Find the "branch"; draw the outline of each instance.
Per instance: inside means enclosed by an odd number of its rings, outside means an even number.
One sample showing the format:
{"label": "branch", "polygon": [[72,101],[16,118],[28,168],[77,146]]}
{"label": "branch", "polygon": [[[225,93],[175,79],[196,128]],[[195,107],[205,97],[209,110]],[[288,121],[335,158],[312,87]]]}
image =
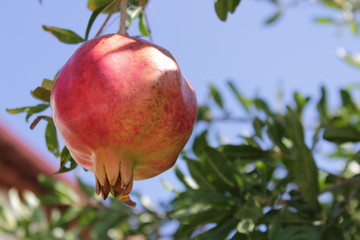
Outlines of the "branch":
{"label": "branch", "polygon": [[127,8],[127,4],[128,0],[121,0],[121,4],[120,9],[121,13],[119,14],[121,14],[120,19],[120,27],[118,31],[118,34],[127,35],[126,28],[126,19],[127,13],[126,15]]}
{"label": "branch", "polygon": [[99,30],[95,36],[96,37],[98,37],[102,32],[104,28],[115,11],[119,6],[121,4],[119,3],[123,1],[119,0],[117,0],[107,17]]}
{"label": "branch", "polygon": [[252,121],[253,120],[249,119],[237,117],[223,116],[225,117],[214,117],[207,119],[201,121],[203,121],[211,123],[211,122],[228,121],[240,122],[244,122],[248,123]]}
{"label": "branch", "polygon": [[[331,192],[341,188],[348,185],[355,184],[359,184],[360,186],[360,177],[356,177],[354,178],[346,179],[339,183],[324,189],[321,191],[320,191],[319,195],[320,195],[327,192]],[[287,200],[280,200],[279,203],[283,205],[285,205],[289,203],[298,201],[303,200],[303,198],[302,196],[298,196]]]}

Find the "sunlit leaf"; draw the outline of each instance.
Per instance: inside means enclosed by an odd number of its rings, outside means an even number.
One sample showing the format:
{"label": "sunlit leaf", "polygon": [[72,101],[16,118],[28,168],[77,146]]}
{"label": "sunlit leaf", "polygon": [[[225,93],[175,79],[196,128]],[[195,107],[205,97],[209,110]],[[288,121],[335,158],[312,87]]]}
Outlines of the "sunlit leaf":
{"label": "sunlit leaf", "polygon": [[230,0],[229,3],[229,9],[228,7],[229,12],[234,13],[239,4],[240,4],[241,0]]}
{"label": "sunlit leaf", "polygon": [[225,219],[218,223],[216,226],[202,234],[196,237],[196,240],[200,240],[219,239],[229,239],[226,237],[228,237],[230,233],[237,225],[239,221],[239,220],[231,218],[227,218],[229,219]]}
{"label": "sunlit leaf", "polygon": [[348,53],[345,49],[341,48],[337,51],[338,58],[339,57],[345,61],[346,62],[358,68],[360,68],[360,53]]}
{"label": "sunlit leaf", "polygon": [[[66,146],[65,146],[61,152],[60,159],[60,167],[58,171],[55,173],[62,173],[70,171],[76,168],[77,167],[77,163],[74,160],[70,154],[70,153]],[[68,164],[69,164],[69,166],[65,166]]]}
{"label": "sunlit leaf", "polygon": [[93,24],[96,19],[100,13],[112,3],[112,1],[102,1],[105,2],[104,5],[101,6],[95,9],[91,15],[89,20],[87,26],[85,34],[85,38],[84,41],[86,41],[88,40],[90,31]]}
{"label": "sunlit leaf", "polygon": [[244,97],[232,82],[228,81],[230,82],[227,82],[228,85],[235,96],[246,111],[249,112],[252,102],[251,100]]}
{"label": "sunlit leaf", "polygon": [[31,91],[31,95],[36,98],[45,102],[50,102],[50,98],[51,92],[48,90],[42,87],[37,87],[35,90]]}
{"label": "sunlit leaf", "polygon": [[226,21],[228,12],[228,1],[230,0],[217,0],[215,3],[215,10],[217,15],[220,20],[225,21]]}
{"label": "sunlit leaf", "polygon": [[75,44],[80,43],[85,41],[84,39],[74,32],[70,30],[58,28],[56,27],[52,27],[44,25],[42,26],[44,30],[49,32],[53,35],[60,41],[64,43],[71,44]]}
{"label": "sunlit leaf", "polygon": [[233,169],[231,166],[230,162],[226,159],[224,155],[215,149],[210,147],[205,147],[204,149],[206,156],[204,159],[209,167],[213,170],[219,179],[220,180],[224,183],[231,188],[235,187],[233,176]]}
{"label": "sunlit leaf", "polygon": [[201,188],[216,190],[216,189],[208,180],[204,174],[204,170],[201,165],[200,162],[189,158],[185,156],[184,157],[185,161],[186,159],[187,166],[191,175],[191,176],[199,186]]}
{"label": "sunlit leaf", "polygon": [[264,22],[267,24],[272,24],[274,23],[282,16],[283,12],[280,8],[278,11],[277,11],[270,17]]}
{"label": "sunlit leaf", "polygon": [[11,114],[26,113],[27,113],[26,117],[26,121],[28,121],[28,120],[33,114],[42,112],[43,111],[47,109],[50,105],[48,104],[37,104],[39,105],[29,107],[25,107],[12,109],[6,109],[7,112]]}
{"label": "sunlit leaf", "polygon": [[53,121],[51,118],[47,118],[48,122],[46,129],[45,135],[46,143],[48,150],[54,154],[55,156],[59,156],[60,155],[59,144],[58,142],[56,129]]}
{"label": "sunlit leaf", "polygon": [[[109,5],[104,11],[105,13],[109,13],[111,10],[113,6],[112,2],[113,3],[117,2],[115,1],[117,0],[88,0],[88,4],[87,4],[89,9],[94,11],[98,9],[103,6],[108,5]],[[111,4],[111,7],[110,5]]]}
{"label": "sunlit leaf", "polygon": [[210,121],[212,117],[212,113],[210,108],[207,106],[198,106],[197,116],[196,121]]}
{"label": "sunlit leaf", "polygon": [[317,109],[319,113],[321,122],[324,123],[328,121],[329,117],[329,112],[327,100],[327,92],[325,88],[325,87],[322,86],[321,89],[321,96],[319,102],[317,104]]}
{"label": "sunlit leaf", "polygon": [[333,18],[327,17],[318,17],[320,18],[315,18],[315,22],[317,23],[324,24],[335,24],[336,22]]}
{"label": "sunlit leaf", "polygon": [[218,90],[214,85],[210,84],[209,86],[210,90],[209,96],[213,98],[218,106],[223,109],[224,107],[222,98],[219,91]]}
{"label": "sunlit leaf", "polygon": [[305,97],[300,94],[299,92],[295,92],[294,95],[294,101],[295,99],[297,113],[301,116],[302,113],[304,108],[306,105],[310,100],[310,98],[309,97]]}
{"label": "sunlit leaf", "polygon": [[302,125],[298,114],[289,108],[288,109],[288,113],[286,117],[287,126],[290,131],[290,138],[294,143],[296,147],[294,154],[295,154],[295,158],[294,167],[293,171],[295,175],[295,179],[304,198],[313,208],[318,209],[319,207],[318,196],[319,192],[318,175],[317,167],[311,151],[308,148],[305,143],[304,134],[304,130]]}
{"label": "sunlit leaf", "polygon": [[148,36],[150,35],[150,31],[148,26],[145,13],[141,13],[143,14],[140,14],[139,27],[139,29],[142,35],[144,36]]}

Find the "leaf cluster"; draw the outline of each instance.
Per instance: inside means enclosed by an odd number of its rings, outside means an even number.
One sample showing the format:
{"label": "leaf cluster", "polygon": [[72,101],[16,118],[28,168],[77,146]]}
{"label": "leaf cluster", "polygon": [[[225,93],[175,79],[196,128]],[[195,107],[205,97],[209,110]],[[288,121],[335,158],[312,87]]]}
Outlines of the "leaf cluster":
{"label": "leaf cluster", "polygon": [[79,240],[83,239],[120,240],[135,237],[142,239],[158,239],[159,230],[161,225],[167,221],[163,216],[158,214],[150,207],[144,207],[136,212],[132,209],[113,199],[109,202],[104,204],[98,197],[94,195],[92,187],[86,185],[79,180],[77,181],[82,190],[82,194],[73,190],[73,188],[64,183],[45,176],[40,176],[39,181],[50,190],[49,194],[37,195],[28,191],[20,195],[15,189],[11,189],[4,197],[0,195],[0,232],[9,236],[14,236],[20,239],[27,239],[31,240],[36,239],[60,239]]}
{"label": "leaf cluster", "polygon": [[[293,94],[293,102],[285,106],[284,111],[274,111],[263,98],[250,99],[244,96],[232,82],[228,82],[229,90],[239,102],[247,119],[242,119],[228,112],[222,96],[214,86],[210,86],[209,91],[210,103],[199,107],[198,123],[205,122],[209,126],[193,140],[192,150],[183,154],[188,170],[188,175],[179,169],[174,169],[185,190],[177,192],[177,197],[173,201],[170,216],[179,221],[180,225],[175,235],[175,239],[267,239],[271,240],[294,239],[357,239],[359,233],[356,226],[359,224],[357,210],[360,206],[357,196],[359,195],[358,186],[360,179],[357,171],[353,171],[350,166],[358,166],[358,152],[355,146],[358,141],[359,108],[351,94],[354,90],[342,89],[339,94],[342,103],[336,110],[330,111],[326,88],[321,88],[321,97],[315,102],[297,92]],[[211,126],[215,123],[225,124],[229,121],[238,122],[239,136],[243,141],[239,144],[224,144],[221,139],[215,140],[211,137]],[[319,163],[325,154],[327,164],[331,164],[332,159],[342,158],[346,167],[342,169],[330,169],[341,173],[337,174],[323,170]],[[316,121],[312,120],[311,127],[304,125],[307,105],[312,105],[318,112]],[[251,132],[250,136],[242,136],[240,132],[241,126],[250,121]],[[326,153],[319,147],[327,144],[333,148],[333,152]],[[219,111],[214,111],[214,105],[217,107]]]}

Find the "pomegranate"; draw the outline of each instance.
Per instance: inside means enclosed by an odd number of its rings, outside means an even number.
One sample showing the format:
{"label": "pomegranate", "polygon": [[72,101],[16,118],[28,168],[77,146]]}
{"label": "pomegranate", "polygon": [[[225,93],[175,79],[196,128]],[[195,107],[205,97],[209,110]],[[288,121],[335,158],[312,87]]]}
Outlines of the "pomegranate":
{"label": "pomegranate", "polygon": [[145,179],[153,177],[172,167],[191,134],[196,117],[197,107],[195,93],[189,82],[183,77],[173,56],[165,49],[144,40],[117,34],[109,34],[90,40],[82,45],[73,55],[64,66],[58,75],[51,93],[51,107],[55,125],[75,161],[85,169],[94,172],[96,179],[96,193],[101,195],[105,200],[110,192],[118,199],[130,205],[135,205],[128,196],[132,189],[133,181]]}

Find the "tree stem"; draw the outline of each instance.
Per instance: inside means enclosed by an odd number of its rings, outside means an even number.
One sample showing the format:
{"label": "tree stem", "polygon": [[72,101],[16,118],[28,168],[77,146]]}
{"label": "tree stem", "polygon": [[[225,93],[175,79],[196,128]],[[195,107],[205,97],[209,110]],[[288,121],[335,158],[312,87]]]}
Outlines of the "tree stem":
{"label": "tree stem", "polygon": [[127,8],[127,4],[128,0],[121,0],[120,13],[121,14],[120,21],[120,27],[118,31],[118,33],[123,35],[127,35],[126,22],[126,16],[127,16],[126,12]]}
{"label": "tree stem", "polygon": [[[319,193],[320,195],[327,192],[331,192],[346,186],[352,184],[360,184],[360,177],[353,177],[355,178],[346,179],[339,183],[324,189]],[[298,196],[287,200],[280,200],[280,204],[284,205],[289,203],[298,201],[303,200],[303,198],[302,196]]]}

